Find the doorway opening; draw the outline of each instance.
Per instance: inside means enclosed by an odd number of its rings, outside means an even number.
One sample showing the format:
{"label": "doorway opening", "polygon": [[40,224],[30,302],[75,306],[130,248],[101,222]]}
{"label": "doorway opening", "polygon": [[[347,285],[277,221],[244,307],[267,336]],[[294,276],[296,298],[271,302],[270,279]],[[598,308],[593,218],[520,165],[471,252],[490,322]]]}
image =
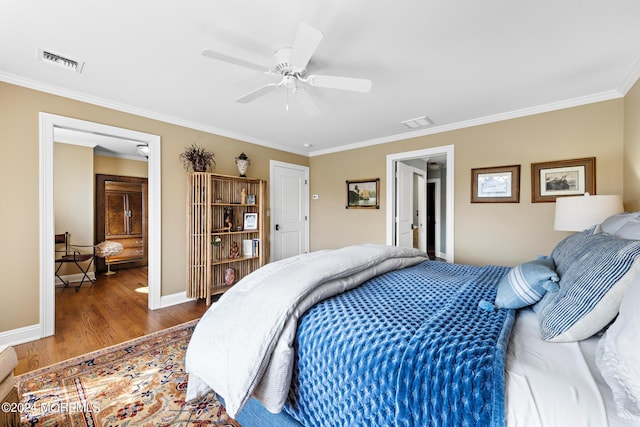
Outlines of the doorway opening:
{"label": "doorway opening", "polygon": [[407,170],[406,166],[422,171],[427,175],[427,185],[424,189],[423,205],[408,204],[415,215],[426,214],[421,221],[424,226],[419,229],[418,242],[421,237],[426,241],[425,250],[429,253],[429,246],[431,241],[431,258],[440,259],[450,262],[454,262],[454,150],[453,145],[445,146],[400,153],[391,154],[387,156],[387,192],[386,240],[389,245],[403,246],[404,219],[400,217],[403,211],[402,205],[407,205],[407,197],[418,200],[407,188],[409,180],[403,177],[402,170]]}
{"label": "doorway opening", "polygon": [[441,259],[445,257],[445,253],[442,249],[442,243],[441,234],[443,221],[441,220],[442,212],[441,178],[427,180],[427,237],[427,252],[431,259]]}
{"label": "doorway opening", "polygon": [[39,146],[40,156],[40,262],[39,270],[40,282],[40,325],[39,338],[53,335],[55,331],[55,285],[54,264],[55,254],[53,237],[55,233],[54,212],[54,185],[53,181],[54,161],[54,143],[56,139],[56,132],[67,130],[84,133],[89,137],[102,136],[144,144],[149,147],[148,160],[148,199],[149,203],[148,278],[149,289],[148,308],[153,309],[161,308],[161,290],[160,258],[161,226],[160,215],[161,211],[160,196],[160,140],[159,136],[46,113],[40,113],[40,142]]}

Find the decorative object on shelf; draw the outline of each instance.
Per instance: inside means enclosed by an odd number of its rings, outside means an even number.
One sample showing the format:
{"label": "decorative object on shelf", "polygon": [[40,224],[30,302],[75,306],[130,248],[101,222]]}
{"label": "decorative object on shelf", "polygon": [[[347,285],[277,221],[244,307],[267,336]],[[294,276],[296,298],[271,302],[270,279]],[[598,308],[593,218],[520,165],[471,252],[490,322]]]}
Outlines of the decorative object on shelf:
{"label": "decorative object on shelf", "polygon": [[235,269],[231,268],[227,268],[226,270],[225,268],[224,282],[226,286],[230,286],[234,284],[235,282]]}
{"label": "decorative object on shelf", "polygon": [[520,165],[512,165],[510,166],[505,166],[481,168],[475,168],[471,170],[471,203],[519,203],[520,175]]}
{"label": "decorative object on shelf", "polygon": [[235,158],[235,162],[237,166],[238,170],[239,173],[241,177],[246,177],[246,172],[250,164],[250,160],[244,152],[242,152],[239,156]]}
{"label": "decorative object on shelf", "polygon": [[542,202],[555,202],[557,197],[568,196],[579,196],[585,193],[596,194],[595,181],[595,157],[585,158],[538,163],[531,164],[532,200],[533,203]]}
{"label": "decorative object on shelf", "polygon": [[234,240],[231,244],[231,246],[229,256],[230,259],[235,259],[240,257],[240,250],[237,242],[235,241]]}
{"label": "decorative object on shelf", "polygon": [[214,230],[218,232],[222,231],[226,231],[230,232],[233,231],[233,209],[230,207],[226,207],[224,211],[224,227]]}
{"label": "decorative object on shelf", "polygon": [[375,179],[357,180],[346,180],[347,192],[347,202],[346,207],[347,209],[354,208],[370,208],[379,209],[379,192],[380,178]]}
{"label": "decorative object on shelf", "polygon": [[242,205],[246,204],[247,198],[246,190],[244,187],[241,191],[241,203]]}
{"label": "decorative object on shelf", "polygon": [[258,213],[256,212],[246,212],[243,214],[244,218],[244,224],[243,226],[244,230],[257,230],[258,228]]}
{"label": "decorative object on shelf", "polygon": [[185,151],[178,156],[186,171],[192,168],[194,172],[206,172],[208,166],[215,170],[215,154],[206,150],[207,149],[197,146],[195,143],[190,146],[185,148]]}
{"label": "decorative object on shelf", "polygon": [[97,256],[104,258],[107,265],[107,271],[104,275],[111,275],[116,273],[109,268],[111,264],[110,259],[113,256],[120,254],[123,250],[123,245],[118,242],[108,241],[104,241],[95,246],[96,257]]}
{"label": "decorative object on shelf", "polygon": [[219,257],[219,254],[222,243],[222,238],[219,236],[214,236],[211,242],[215,249],[213,253],[214,259],[215,260],[217,261]]}
{"label": "decorative object on shelf", "polygon": [[250,205],[254,205],[256,203],[256,199],[254,194],[248,194],[246,197],[246,204]]}

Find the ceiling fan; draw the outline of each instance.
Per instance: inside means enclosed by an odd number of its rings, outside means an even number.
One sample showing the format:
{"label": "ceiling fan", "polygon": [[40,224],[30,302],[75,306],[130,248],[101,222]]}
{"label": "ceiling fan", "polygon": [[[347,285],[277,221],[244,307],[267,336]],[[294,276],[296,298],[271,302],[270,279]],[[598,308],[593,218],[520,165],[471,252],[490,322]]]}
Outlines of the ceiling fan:
{"label": "ceiling fan", "polygon": [[307,75],[307,65],[323,37],[323,33],[305,22],[300,24],[292,47],[285,47],[277,49],[274,53],[275,65],[270,69],[245,60],[207,49],[202,51],[203,56],[228,63],[280,77],[280,81],[276,83],[269,83],[246,94],[234,101],[241,103],[248,103],[279,88],[284,88],[298,101],[305,112],[310,116],[320,115],[320,110],[306,88],[307,86],[336,89],[366,93],[370,91],[372,84],[371,80],[347,77],[324,75]]}

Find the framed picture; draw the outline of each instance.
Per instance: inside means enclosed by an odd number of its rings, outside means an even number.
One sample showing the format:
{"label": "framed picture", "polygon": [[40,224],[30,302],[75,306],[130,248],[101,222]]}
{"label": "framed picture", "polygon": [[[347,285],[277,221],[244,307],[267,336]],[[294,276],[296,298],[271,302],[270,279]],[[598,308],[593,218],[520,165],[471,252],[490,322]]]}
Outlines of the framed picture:
{"label": "framed picture", "polygon": [[587,192],[591,194],[595,194],[595,157],[538,163],[531,164],[532,198],[532,203],[543,202],[555,202],[557,197],[577,195],[581,195]]}
{"label": "framed picture", "polygon": [[471,203],[518,203],[520,194],[520,165],[513,165],[511,166],[505,166],[482,168],[475,168],[471,170]]}
{"label": "framed picture", "polygon": [[258,213],[249,212],[245,212],[244,214],[243,229],[246,230],[257,230],[258,228]]}
{"label": "framed picture", "polygon": [[256,202],[255,195],[253,194],[248,194],[246,197],[246,204],[251,205],[255,204]]}
{"label": "framed picture", "polygon": [[380,181],[379,177],[374,179],[358,180],[346,180],[346,209],[357,208],[368,208],[379,209],[379,189]]}

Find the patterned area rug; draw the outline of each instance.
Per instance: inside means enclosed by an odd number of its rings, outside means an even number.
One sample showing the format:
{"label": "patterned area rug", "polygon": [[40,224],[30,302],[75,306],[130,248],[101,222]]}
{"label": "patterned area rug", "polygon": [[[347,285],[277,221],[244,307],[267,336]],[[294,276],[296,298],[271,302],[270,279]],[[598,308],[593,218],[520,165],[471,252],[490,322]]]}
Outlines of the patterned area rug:
{"label": "patterned area rug", "polygon": [[124,427],[143,426],[147,427],[176,426],[240,426],[228,416],[225,409],[212,392],[197,401],[184,402],[188,377],[184,369],[185,352],[197,320],[187,323],[21,375],[17,377],[18,389],[21,396],[22,421],[23,426],[67,426],[71,427],[102,426]]}

